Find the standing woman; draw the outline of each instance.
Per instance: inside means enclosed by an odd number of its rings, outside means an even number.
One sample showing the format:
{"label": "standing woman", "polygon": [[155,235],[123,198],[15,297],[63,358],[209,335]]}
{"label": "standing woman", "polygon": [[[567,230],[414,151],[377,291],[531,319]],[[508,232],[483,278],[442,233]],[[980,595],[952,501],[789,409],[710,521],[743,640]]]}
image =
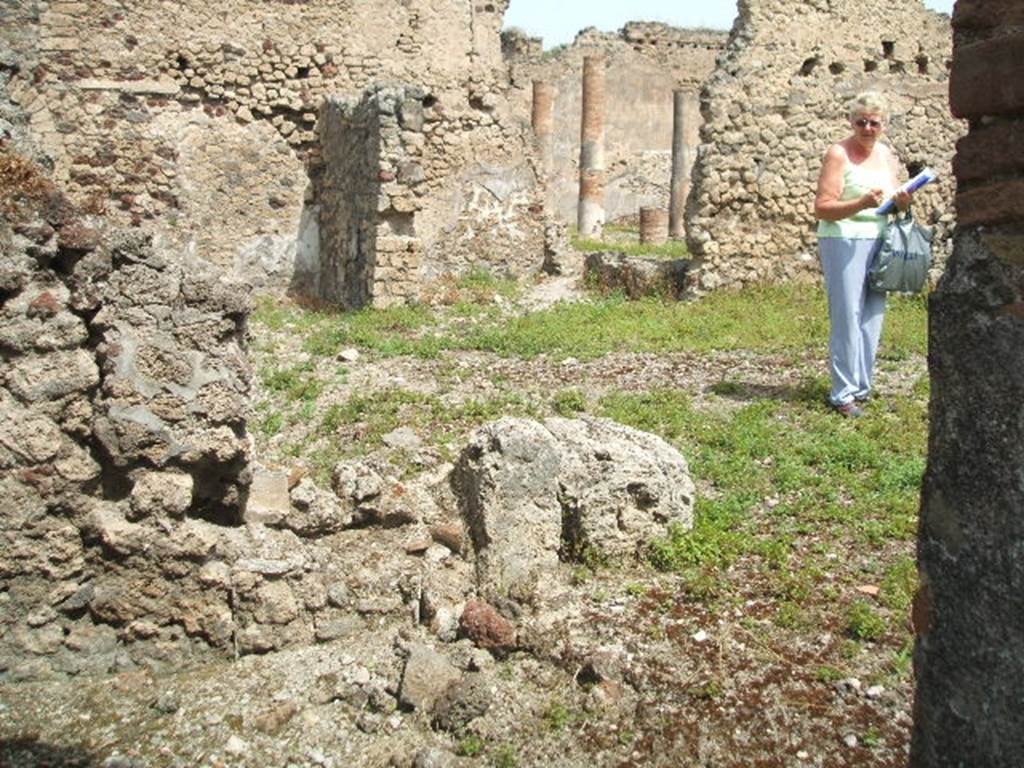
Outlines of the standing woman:
{"label": "standing woman", "polygon": [[[853,134],[828,149],[820,173],[814,207],[818,223],[819,250],[829,300],[830,336],[831,406],[845,417],[858,417],[864,414],[859,404],[867,400],[872,386],[875,360],[885,313],[885,294],[871,290],[867,284],[867,271],[880,239],[887,217],[875,215],[874,210],[896,190],[899,165],[891,149],[880,141],[887,116],[887,105],[882,94],[866,91],[852,99],[848,115]],[[894,200],[901,211],[907,209],[912,195],[900,192]]]}

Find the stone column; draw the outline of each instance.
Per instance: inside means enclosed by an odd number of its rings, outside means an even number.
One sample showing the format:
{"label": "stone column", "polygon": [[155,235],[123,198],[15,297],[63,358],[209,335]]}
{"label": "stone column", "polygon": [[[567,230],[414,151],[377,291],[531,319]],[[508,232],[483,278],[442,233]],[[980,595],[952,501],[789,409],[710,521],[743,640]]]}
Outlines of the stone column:
{"label": "stone column", "polygon": [[690,91],[678,90],[674,92],[674,110],[669,220],[669,237],[682,239],[685,235],[684,217],[686,200],[690,189],[690,179],[699,140],[699,128],[700,124],[699,101],[697,94]]}
{"label": "stone column", "polygon": [[607,97],[606,86],[606,64],[604,56],[593,55],[584,57],[582,103],[579,200],[578,205],[578,233],[583,236],[600,236],[605,219],[604,201],[606,177],[604,155],[605,119]]}
{"label": "stone column", "polygon": [[931,385],[929,456],[923,485],[918,538],[919,589],[914,606],[916,690],[910,764],[913,768],[1024,766],[1024,329],[1024,77],[1024,3],[958,0],[953,13],[955,52],[950,79],[950,102],[954,116],[970,119],[970,133],[958,142],[953,166],[957,181],[957,224],[953,255],[929,302],[929,366]]}
{"label": "stone column", "polygon": [[669,213],[664,209],[652,207],[641,207],[639,212],[640,216],[639,234],[641,244],[661,245],[667,242],[669,231]]}
{"label": "stone column", "polygon": [[550,176],[553,165],[553,119],[554,87],[550,82],[535,80],[532,84],[533,88],[532,113],[531,120],[542,168],[546,175]]}

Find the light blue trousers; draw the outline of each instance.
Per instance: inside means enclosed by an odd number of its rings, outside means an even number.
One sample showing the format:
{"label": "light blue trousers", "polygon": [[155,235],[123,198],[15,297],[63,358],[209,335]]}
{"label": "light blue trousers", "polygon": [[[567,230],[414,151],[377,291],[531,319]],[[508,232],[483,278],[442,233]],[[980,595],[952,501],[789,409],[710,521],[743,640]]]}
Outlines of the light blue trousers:
{"label": "light blue trousers", "polygon": [[820,238],[819,249],[828,297],[830,325],[830,340],[831,404],[841,405],[867,397],[872,387],[875,361],[883,324],[886,301],[885,294],[871,290],[866,281],[868,267],[879,241],[871,239]]}

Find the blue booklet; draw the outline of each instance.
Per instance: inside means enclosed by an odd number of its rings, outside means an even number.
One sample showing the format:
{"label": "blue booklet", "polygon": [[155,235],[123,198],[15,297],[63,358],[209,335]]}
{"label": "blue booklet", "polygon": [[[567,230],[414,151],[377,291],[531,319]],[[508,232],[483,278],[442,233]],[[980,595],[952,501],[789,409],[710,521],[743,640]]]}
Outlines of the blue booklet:
{"label": "blue booklet", "polygon": [[[927,167],[898,189],[897,193],[901,191],[914,192],[937,178],[936,173],[931,169]],[[888,200],[875,210],[875,215],[886,215],[894,211],[896,207],[894,199],[895,193]]]}

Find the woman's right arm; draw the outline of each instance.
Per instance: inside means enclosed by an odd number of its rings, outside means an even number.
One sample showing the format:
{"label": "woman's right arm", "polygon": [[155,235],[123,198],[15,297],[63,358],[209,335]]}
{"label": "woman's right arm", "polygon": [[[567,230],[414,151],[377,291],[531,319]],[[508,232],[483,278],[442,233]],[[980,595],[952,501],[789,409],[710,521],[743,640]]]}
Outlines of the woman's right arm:
{"label": "woman's right arm", "polygon": [[843,173],[846,160],[845,153],[839,144],[830,147],[824,159],[819,177],[814,206],[814,212],[817,219],[829,221],[837,221],[848,218],[862,210],[879,206],[883,197],[883,189],[874,189],[859,198],[844,201],[840,200],[843,190]]}

